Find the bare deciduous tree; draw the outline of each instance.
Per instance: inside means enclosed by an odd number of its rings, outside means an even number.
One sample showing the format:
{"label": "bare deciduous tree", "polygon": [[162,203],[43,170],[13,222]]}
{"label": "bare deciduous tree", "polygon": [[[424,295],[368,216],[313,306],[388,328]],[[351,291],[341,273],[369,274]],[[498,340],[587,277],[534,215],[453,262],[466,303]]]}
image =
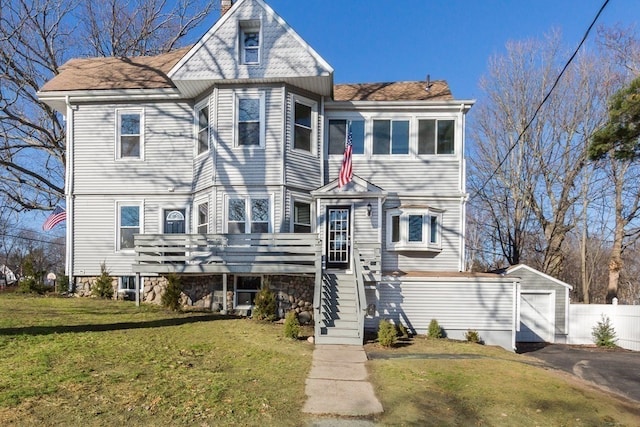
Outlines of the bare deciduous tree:
{"label": "bare deciduous tree", "polygon": [[187,41],[187,36],[211,13],[215,3],[209,0],[183,0],[174,3],[163,0],[108,0],[104,2],[94,2],[87,0],[0,0],[0,167],[0,191],[13,201],[17,210],[52,209],[64,195],[65,125],[62,116],[37,100],[36,91],[48,80],[59,73],[60,66],[71,57],[111,55],[126,56],[153,54],[170,50]]}

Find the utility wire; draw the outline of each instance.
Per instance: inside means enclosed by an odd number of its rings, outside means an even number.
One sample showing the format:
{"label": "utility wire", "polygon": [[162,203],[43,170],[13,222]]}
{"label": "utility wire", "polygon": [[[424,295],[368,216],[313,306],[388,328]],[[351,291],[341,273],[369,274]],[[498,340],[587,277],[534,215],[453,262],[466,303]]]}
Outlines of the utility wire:
{"label": "utility wire", "polygon": [[572,54],[555,80],[555,82],[547,93],[542,101],[538,106],[533,115],[519,135],[515,142],[510,147],[504,157],[488,178],[484,182],[480,188],[474,192],[473,197],[483,192],[487,184],[491,181],[498,171],[504,164],[510,154],[515,148],[521,140],[523,136],[532,124],[542,107],[547,101],[559,83],[560,80],[586,40],[592,29],[610,0],[605,0],[592,22],[584,34],[580,42]]}

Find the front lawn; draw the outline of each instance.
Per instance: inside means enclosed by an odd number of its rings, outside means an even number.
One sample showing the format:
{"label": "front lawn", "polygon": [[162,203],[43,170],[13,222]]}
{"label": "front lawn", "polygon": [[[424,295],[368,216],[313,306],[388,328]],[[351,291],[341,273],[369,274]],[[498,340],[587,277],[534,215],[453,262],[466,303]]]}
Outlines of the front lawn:
{"label": "front lawn", "polygon": [[[305,381],[311,367],[313,344],[283,338],[283,326],[203,313],[172,313],[155,306],[82,298],[33,297],[10,293],[0,293],[0,425],[121,426],[310,426],[314,418],[300,412],[306,400]],[[566,375],[542,367],[538,360],[493,347],[419,337],[390,351],[369,343],[365,348],[375,358],[367,363],[371,381],[386,412],[373,419],[381,425],[445,426],[640,426],[640,411],[638,405],[594,389]]]}
{"label": "front lawn", "polygon": [[91,299],[32,297],[6,293],[0,296],[0,425],[159,425],[300,425],[300,411],[305,401],[304,384],[311,362],[312,345],[304,341],[293,341],[282,337],[282,326],[201,313],[177,314],[147,304],[137,309],[133,303]]}

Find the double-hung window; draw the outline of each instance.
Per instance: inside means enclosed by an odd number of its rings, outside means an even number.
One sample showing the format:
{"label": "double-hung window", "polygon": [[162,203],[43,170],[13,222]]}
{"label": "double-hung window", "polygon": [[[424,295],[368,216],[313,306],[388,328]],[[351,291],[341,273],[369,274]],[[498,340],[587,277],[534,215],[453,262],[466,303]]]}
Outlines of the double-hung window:
{"label": "double-hung window", "polygon": [[143,147],[143,131],[144,127],[142,110],[138,109],[118,109],[116,112],[116,158],[121,159],[142,159]]}
{"label": "double-hung window", "polygon": [[236,147],[264,147],[265,130],[264,115],[264,93],[254,95],[236,94]]}
{"label": "double-hung window", "polygon": [[255,65],[260,64],[261,51],[260,50],[261,43],[260,28],[260,21],[242,21],[240,24],[240,56],[241,54],[240,63],[248,65]]}
{"label": "double-hung window", "polygon": [[311,233],[311,204],[306,202],[298,201],[293,201],[293,233]]}
{"label": "double-hung window", "polygon": [[455,146],[454,133],[455,135],[455,121],[449,119],[445,120],[426,119],[418,121],[418,155],[431,154],[454,154]]}
{"label": "double-hung window", "polygon": [[344,154],[348,128],[349,124],[352,138],[352,154],[364,154],[365,150],[365,121],[360,119],[355,120],[329,120],[329,142],[328,155],[338,154],[340,155]]}
{"label": "double-hung window", "polygon": [[434,251],[439,251],[441,248],[441,225],[442,213],[434,210],[417,208],[405,209],[400,208],[392,210],[387,213],[387,246],[389,250]]}
{"label": "double-hung window", "polygon": [[373,120],[373,155],[392,154],[409,154],[409,120]]}
{"label": "double-hung window", "polygon": [[205,152],[209,150],[210,133],[209,116],[209,108],[207,104],[202,104],[196,107],[197,135],[197,153],[200,154]]}
{"label": "double-hung window", "polygon": [[207,234],[209,229],[209,202],[198,203],[196,210],[197,219],[196,224],[197,222],[197,232],[200,234]]}
{"label": "double-hung window", "polygon": [[302,101],[296,97],[294,99],[293,123],[294,127],[293,136],[293,148],[296,149],[308,152],[313,152],[315,139],[314,132],[314,125],[317,112],[317,105],[311,101]]}
{"label": "double-hung window", "polygon": [[227,233],[269,233],[271,229],[270,197],[244,197],[232,196],[228,198],[227,223]]}
{"label": "double-hung window", "polygon": [[141,209],[139,204],[127,204],[123,203],[118,205],[117,210],[117,240],[116,249],[122,251],[129,250],[133,250],[135,246],[134,241],[134,235],[141,233]]}

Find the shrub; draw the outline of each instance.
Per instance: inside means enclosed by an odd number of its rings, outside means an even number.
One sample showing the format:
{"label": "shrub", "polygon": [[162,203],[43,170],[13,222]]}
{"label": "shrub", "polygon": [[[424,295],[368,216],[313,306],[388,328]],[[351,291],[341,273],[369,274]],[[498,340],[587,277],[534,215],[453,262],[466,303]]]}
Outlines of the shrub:
{"label": "shrub", "polygon": [[175,273],[172,273],[167,276],[167,285],[165,290],[161,297],[161,302],[162,306],[169,309],[173,311],[178,311],[180,308],[180,299],[182,291],[180,279]]}
{"label": "shrub", "polygon": [[109,299],[113,298],[113,280],[109,273],[105,263],[104,262],[100,264],[101,273],[92,288],[92,294],[99,298]]}
{"label": "shrub", "polygon": [[608,316],[602,314],[601,320],[593,327],[592,332],[592,336],[595,344],[599,347],[613,348],[616,347],[617,338],[616,333],[612,325]]}
{"label": "shrub", "polygon": [[468,330],[465,334],[465,338],[467,342],[482,344],[483,342],[478,332],[474,330]]}
{"label": "shrub", "polygon": [[252,317],[258,320],[266,320],[273,321],[276,317],[276,299],[275,294],[271,291],[268,286],[265,286],[256,294],[254,302],[254,308],[252,313]]}
{"label": "shrub", "polygon": [[22,266],[23,277],[19,280],[18,287],[18,291],[25,293],[32,293],[45,294],[45,287],[42,281],[43,273],[36,271],[32,260],[32,256],[28,255],[25,260]]}
{"label": "shrub", "polygon": [[397,337],[397,333],[395,325],[391,321],[384,319],[379,322],[378,331],[378,342],[384,347],[392,347],[396,341]]}
{"label": "shrub", "polygon": [[287,314],[285,318],[284,327],[284,334],[285,338],[298,339],[300,331],[300,324],[297,315],[296,311],[290,310]]}
{"label": "shrub", "polygon": [[441,327],[436,319],[432,319],[430,322],[428,330],[428,337],[431,338],[443,338],[443,332]]}
{"label": "shrub", "polygon": [[397,325],[396,330],[397,328],[397,335],[403,338],[410,338],[410,336],[409,332],[405,326],[400,322]]}

